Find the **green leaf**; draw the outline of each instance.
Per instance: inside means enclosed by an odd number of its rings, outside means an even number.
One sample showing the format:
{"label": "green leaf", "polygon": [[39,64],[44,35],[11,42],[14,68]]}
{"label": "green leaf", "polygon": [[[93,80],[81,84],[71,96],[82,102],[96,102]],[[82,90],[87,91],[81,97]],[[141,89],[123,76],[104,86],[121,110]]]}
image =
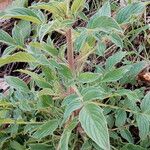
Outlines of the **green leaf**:
{"label": "green leaf", "polygon": [[63,133],[62,134],[59,144],[59,149],[62,150],[68,150],[69,139],[71,135],[72,130],[76,127],[78,123],[77,119],[75,119],[70,123],[68,124],[66,128],[65,128]]}
{"label": "green leaf", "polygon": [[14,40],[15,40],[16,44],[23,47],[24,43],[24,39],[23,34],[20,29],[17,25],[15,25],[12,31],[12,35]]}
{"label": "green leaf", "polygon": [[28,101],[27,100],[23,100],[21,101],[20,102],[20,103],[18,107],[22,110],[25,111],[32,111],[33,110],[33,106],[32,109]]}
{"label": "green leaf", "polygon": [[142,141],[143,140],[148,136],[146,135],[148,135],[150,130],[149,129],[149,118],[147,116],[143,115],[137,115],[136,117],[137,125],[139,129],[139,135]]}
{"label": "green leaf", "polygon": [[106,48],[106,44],[101,42],[100,43],[99,41],[98,46],[96,53],[97,54],[100,56],[104,56]]}
{"label": "green leaf", "polygon": [[110,71],[107,72],[104,76],[102,80],[102,82],[113,82],[117,81],[122,78],[125,73],[129,71],[130,67],[129,68],[128,65],[126,69],[126,66],[124,67],[122,67],[118,69],[114,69]]}
{"label": "green leaf", "polygon": [[0,58],[0,67],[6,64],[8,64],[14,62],[37,62],[37,61],[31,54],[24,52],[20,52],[16,53],[10,56]]}
{"label": "green leaf", "polygon": [[77,38],[76,37],[75,44],[75,49],[79,52],[84,46],[86,42],[87,37],[88,35],[87,30],[83,30]]}
{"label": "green leaf", "polygon": [[109,32],[108,33],[113,31],[113,30],[117,31],[122,32],[122,30],[120,26],[118,24],[113,18],[106,16],[100,16],[98,17],[93,19],[91,23],[90,21],[88,24],[88,28],[93,29],[97,28],[98,29],[99,29],[105,32]]}
{"label": "green leaf", "polygon": [[52,47],[46,43],[42,42],[41,43],[37,42],[31,42],[30,45],[35,48],[40,49],[46,52],[50,55],[55,57],[56,56],[58,55],[58,50],[56,48]]}
{"label": "green leaf", "polygon": [[64,64],[60,64],[60,68],[58,70],[60,74],[66,78],[71,79],[73,78],[72,73],[69,67]]}
{"label": "green leaf", "polygon": [[31,26],[30,22],[22,20],[20,20],[17,25],[23,37],[23,39],[25,39],[29,37],[31,32]]}
{"label": "green leaf", "polygon": [[88,24],[89,24],[90,27],[93,23],[93,22],[95,19],[101,17],[99,16],[104,16],[111,17],[111,11],[110,4],[109,0],[98,10],[98,12],[93,15],[90,20]]}
{"label": "green leaf", "polygon": [[140,147],[142,146],[131,144],[127,144],[120,149],[121,150],[147,150],[147,149]]}
{"label": "green leaf", "polygon": [[118,63],[126,56],[126,52],[124,52],[120,51],[116,53],[109,57],[106,61],[106,69],[110,69],[111,68]]}
{"label": "green leaf", "polygon": [[81,123],[81,125],[84,130],[89,137],[100,147],[105,150],[110,150],[109,136],[108,131],[106,119],[103,114],[102,109],[96,105],[91,103],[91,104],[89,103],[84,106],[80,112],[79,116],[79,120]]}
{"label": "green leaf", "polygon": [[126,6],[119,11],[116,16],[116,21],[120,24],[124,23],[129,22],[129,18],[130,20],[131,16],[136,15],[138,15],[144,12],[145,7],[144,3],[140,2],[138,3],[133,3],[129,5]]}
{"label": "green leaf", "polygon": [[126,139],[129,143],[134,143],[134,141],[132,135],[128,129],[122,129],[121,128],[120,133],[122,137],[122,138]]}
{"label": "green leaf", "polygon": [[55,131],[58,126],[58,120],[54,119],[49,121],[48,121],[39,127],[37,131],[32,135],[33,138],[40,139],[49,135],[52,135],[54,131]]}
{"label": "green leaf", "polygon": [[53,16],[61,18],[59,17],[63,17],[64,18],[66,16],[67,6],[66,2],[51,1],[53,2],[45,3],[39,3],[32,5],[32,8],[41,9],[47,10],[48,11],[52,13],[53,15]]}
{"label": "green leaf", "polygon": [[13,38],[6,32],[2,30],[0,30],[0,42],[2,42],[9,45],[16,45],[16,44]]}
{"label": "green leaf", "polygon": [[6,76],[5,79],[8,84],[14,88],[20,91],[25,92],[30,92],[29,88],[28,87],[25,82],[20,79],[16,77],[8,76]]}
{"label": "green leaf", "polygon": [[118,110],[115,115],[116,119],[115,124],[117,127],[123,126],[125,124],[127,117],[127,116],[126,112],[122,110]]}
{"label": "green leaf", "polygon": [[141,109],[143,113],[145,113],[150,114],[150,106],[149,108],[150,104],[150,92],[148,92],[142,101],[141,105]]}
{"label": "green leaf", "polygon": [[80,74],[78,78],[79,82],[84,83],[88,83],[96,81],[101,75],[101,74],[89,72],[84,72],[86,73],[80,73]]}
{"label": "green leaf", "polygon": [[39,40],[42,41],[45,35],[52,30],[53,26],[56,21],[52,21],[48,23],[42,23],[44,24],[40,25],[38,32]]}
{"label": "green leaf", "polygon": [[142,70],[143,69],[146,67],[147,63],[148,62],[142,61],[140,62],[139,62],[132,64],[131,68],[130,68],[129,72],[126,73],[121,80],[121,82],[122,84],[129,83],[135,84],[136,82],[136,78],[137,76]]}
{"label": "green leaf", "polygon": [[2,55],[2,57],[7,56],[9,55],[17,49],[17,46],[10,46],[8,47],[4,50],[4,51]]}
{"label": "green leaf", "polygon": [[121,89],[117,91],[117,95],[118,93],[121,97],[122,96],[126,95],[128,99],[132,101],[132,102],[136,102],[139,101],[140,98],[139,97],[137,93],[137,91],[133,91],[125,89]]}
{"label": "green leaf", "polygon": [[[41,75],[34,72],[32,72],[28,70],[24,70],[20,69],[21,70],[15,70],[20,72],[23,73],[24,73],[32,77],[32,78],[36,83],[39,87],[44,88],[50,88],[51,87],[49,83],[50,82],[48,82],[41,76],[39,76]],[[43,93],[42,91],[41,95]]]}
{"label": "green leaf", "polygon": [[27,4],[27,0],[17,0],[13,1],[10,7],[12,8],[19,7],[25,7]]}
{"label": "green leaf", "polygon": [[108,36],[107,37],[117,46],[121,48],[123,48],[123,42],[121,38],[118,34],[114,33],[113,33]]}
{"label": "green leaf", "polygon": [[72,14],[76,14],[78,11],[82,11],[83,7],[84,9],[85,0],[74,0],[72,6],[71,5],[71,10]]}
{"label": "green leaf", "polygon": [[38,143],[34,144],[29,144],[30,150],[50,150],[54,148],[52,146],[45,144]]}
{"label": "green leaf", "polygon": [[32,77],[32,79],[37,80],[39,80],[45,82],[43,81],[47,82],[46,81],[43,77],[39,76],[41,75],[34,72],[28,70],[18,69],[20,70],[15,70],[17,71],[28,75]]}
{"label": "green leaf", "polygon": [[80,109],[82,106],[81,102],[79,100],[77,101],[73,101],[70,103],[69,104],[68,106],[67,104],[64,114],[64,120],[65,122],[68,118],[68,116],[69,118],[71,114],[76,110]]}
{"label": "green leaf", "polygon": [[95,15],[100,16],[106,16],[110,17],[111,15],[111,9],[109,0],[106,2],[105,3],[98,11]]}
{"label": "green leaf", "polygon": [[81,148],[81,150],[91,150],[92,148],[91,141],[90,140],[86,140],[83,144]]}
{"label": "green leaf", "polygon": [[10,144],[11,148],[15,149],[16,150],[25,150],[25,147],[20,144],[19,143],[15,141],[11,141]]}
{"label": "green leaf", "polygon": [[42,23],[40,19],[36,14],[35,12],[28,8],[18,7],[19,8],[15,8],[9,9],[6,11],[4,16],[2,17],[5,18],[15,18],[24,20],[34,22],[32,23],[41,24]]}
{"label": "green leaf", "polygon": [[49,88],[45,88],[43,89],[38,92],[38,96],[49,95],[56,95],[52,89]]}
{"label": "green leaf", "polygon": [[65,109],[63,121],[66,121],[68,118],[72,113],[74,111],[82,107],[82,104],[79,97],[78,96],[73,94],[74,95],[70,95],[66,97],[63,101],[62,106],[65,106]]}
{"label": "green leaf", "polygon": [[102,100],[106,98],[108,95],[108,94],[103,88],[99,87],[86,87],[88,88],[84,88],[81,93],[83,96],[83,100],[86,101],[98,100]]}

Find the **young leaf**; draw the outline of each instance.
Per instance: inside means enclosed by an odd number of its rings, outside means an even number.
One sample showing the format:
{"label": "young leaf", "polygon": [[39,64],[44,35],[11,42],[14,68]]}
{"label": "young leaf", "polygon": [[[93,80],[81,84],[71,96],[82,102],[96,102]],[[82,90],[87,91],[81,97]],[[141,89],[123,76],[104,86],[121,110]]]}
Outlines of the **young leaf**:
{"label": "young leaf", "polygon": [[55,131],[58,126],[58,120],[54,119],[54,120],[47,121],[47,122],[40,126],[36,132],[32,135],[33,138],[40,139],[49,135],[52,135],[54,131]]}
{"label": "young leaf", "polygon": [[6,76],[5,79],[8,84],[14,88],[20,91],[25,92],[30,92],[29,88],[28,87],[25,82],[20,79],[16,77],[8,76]]}
{"label": "young leaf", "polygon": [[89,137],[100,147],[105,150],[110,150],[109,136],[108,131],[107,124],[105,116],[104,116],[101,108],[96,105],[91,103],[91,104],[89,103],[84,106],[80,112],[79,116],[79,120],[81,123],[81,125],[84,130]]}
{"label": "young leaf", "polygon": [[6,64],[8,64],[14,62],[37,62],[37,61],[31,54],[24,52],[20,52],[16,53],[10,56],[0,58],[0,67]]}
{"label": "young leaf", "polygon": [[140,2],[138,3],[133,3],[126,6],[119,11],[116,16],[116,21],[120,24],[128,22],[131,16],[134,15],[138,15],[142,13],[143,12],[144,12],[145,5],[143,4],[145,3]]}
{"label": "young leaf", "polygon": [[38,92],[38,96],[49,95],[56,95],[52,89],[49,88],[45,88],[43,89]]}
{"label": "young leaf", "polygon": [[74,0],[72,6],[71,5],[71,10],[72,14],[76,14],[78,11],[83,9],[84,8],[85,0]]}

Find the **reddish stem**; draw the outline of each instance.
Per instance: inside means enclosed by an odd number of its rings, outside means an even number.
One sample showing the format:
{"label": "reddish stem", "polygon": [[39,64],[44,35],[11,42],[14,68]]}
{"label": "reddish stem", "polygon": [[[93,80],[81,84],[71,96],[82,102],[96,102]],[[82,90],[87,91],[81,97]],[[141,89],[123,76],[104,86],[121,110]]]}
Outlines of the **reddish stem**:
{"label": "reddish stem", "polygon": [[72,39],[72,30],[73,29],[69,28],[66,33],[67,47],[67,58],[69,67],[73,73],[75,68],[74,65],[75,64],[74,57],[73,42]]}

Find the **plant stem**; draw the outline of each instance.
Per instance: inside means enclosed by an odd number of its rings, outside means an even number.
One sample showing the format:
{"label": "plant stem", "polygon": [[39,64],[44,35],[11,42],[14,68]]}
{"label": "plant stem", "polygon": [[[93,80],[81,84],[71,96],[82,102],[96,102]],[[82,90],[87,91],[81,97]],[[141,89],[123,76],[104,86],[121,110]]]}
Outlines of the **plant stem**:
{"label": "plant stem", "polygon": [[66,33],[67,47],[67,58],[69,67],[73,73],[75,68],[74,66],[75,62],[74,64],[74,54],[73,45],[72,34],[72,30],[73,29],[69,28]]}

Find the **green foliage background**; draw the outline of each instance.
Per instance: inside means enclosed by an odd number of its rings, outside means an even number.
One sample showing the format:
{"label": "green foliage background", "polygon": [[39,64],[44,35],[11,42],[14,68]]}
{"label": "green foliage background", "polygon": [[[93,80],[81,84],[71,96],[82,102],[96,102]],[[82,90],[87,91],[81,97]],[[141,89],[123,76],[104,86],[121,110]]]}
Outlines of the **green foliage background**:
{"label": "green foliage background", "polygon": [[[0,67],[13,62],[24,62],[28,64],[26,69],[14,70],[17,72],[28,75],[30,81],[28,84],[18,77],[12,76],[5,76],[5,80],[10,87],[8,96],[0,95],[0,149],[5,150],[71,150],[75,149],[88,150],[108,150],[112,149],[129,150],[134,149],[145,150],[150,148],[150,144],[149,139],[150,131],[149,127],[150,123],[150,92],[144,93],[144,87],[137,87],[136,78],[139,72],[148,65],[150,56],[146,45],[149,44],[149,38],[139,46],[135,48],[133,42],[142,32],[147,39],[147,32],[149,25],[145,23],[143,16],[149,3],[139,1],[133,2],[127,1],[123,7],[118,3],[114,1],[106,1],[66,0],[54,0],[43,2],[35,2],[28,6],[28,1],[24,0],[19,1],[15,0],[10,7],[0,14],[0,18],[15,18],[16,22],[10,35],[5,30],[0,30],[0,42],[7,45],[0,60]],[[62,36],[65,42],[57,46],[54,36],[58,34]],[[133,129],[138,132],[135,135]],[[84,25],[77,23],[81,21]],[[130,88],[125,87],[130,84]],[[74,57],[70,57],[73,53]]]}

